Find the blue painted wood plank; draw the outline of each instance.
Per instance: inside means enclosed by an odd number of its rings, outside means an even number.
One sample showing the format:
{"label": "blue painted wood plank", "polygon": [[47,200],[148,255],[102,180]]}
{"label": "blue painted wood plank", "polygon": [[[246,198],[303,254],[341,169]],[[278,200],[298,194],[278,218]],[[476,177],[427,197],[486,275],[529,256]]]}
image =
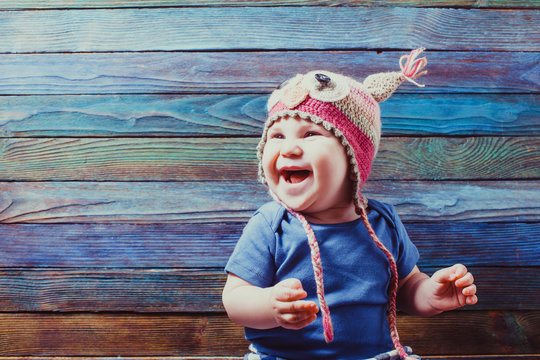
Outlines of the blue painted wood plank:
{"label": "blue painted wood plank", "polygon": [[[247,220],[242,221],[210,223],[156,224],[0,224],[0,268],[56,268],[61,267],[76,268],[80,267],[91,268],[224,268]],[[409,236],[421,252],[420,267],[445,267],[459,262],[478,267],[515,267],[540,266],[540,225],[536,223],[483,223],[443,222],[405,223]]]}
{"label": "blue painted wood plank", "polygon": [[380,48],[407,49],[422,46],[430,49],[453,50],[476,50],[539,51],[538,43],[530,39],[540,39],[540,13],[533,10],[518,10],[512,11],[441,8],[341,7],[256,7],[232,8],[161,8],[74,10],[12,11],[0,11],[0,33],[11,35],[0,38],[0,53],[52,52],[141,51],[217,50],[250,49],[375,49]]}
{"label": "blue painted wood plank", "polygon": [[[15,268],[7,269],[0,269],[0,312],[110,312],[129,311],[141,313],[186,312],[206,313],[211,312],[224,312],[221,296],[226,277],[225,271],[218,269],[202,270],[180,269],[130,269],[84,268],[74,269],[48,269],[44,270]],[[469,270],[474,276],[482,300],[476,305],[461,310],[538,310],[540,306],[537,300],[540,295],[540,269],[531,267],[511,269],[505,268],[480,268],[468,266]],[[437,268],[423,268],[424,273],[432,274]]]}
{"label": "blue painted wood plank", "polygon": [[[202,182],[0,182],[0,223],[119,223],[192,222],[196,221],[219,222],[246,219],[260,206],[270,198],[264,186],[254,182]],[[433,182],[413,181],[403,182],[385,181],[368,181],[364,189],[364,195],[395,205],[403,221],[452,221],[479,222],[538,221],[540,212],[540,191],[536,181],[470,181]]]}
{"label": "blue painted wood plank", "polygon": [[[347,75],[360,80],[373,73],[399,70],[398,61],[401,55],[408,53],[408,49],[395,51],[295,51],[247,52],[179,52],[40,54],[0,54],[0,94],[7,95],[93,94],[198,93],[262,93],[267,94],[283,81],[297,74],[321,68]],[[441,52],[430,49],[425,53],[429,60],[428,73],[420,79],[427,87],[420,89],[406,82],[399,89],[397,93],[474,93],[483,92],[506,93],[537,93],[540,87],[540,53],[530,52]]]}
{"label": "blue painted wood plank", "polygon": [[[131,137],[240,136],[260,136],[266,115],[265,104],[268,95],[236,95],[140,95],[0,96],[0,137]],[[381,105],[383,130],[383,136],[410,135],[420,136],[435,135],[482,135],[533,136],[540,133],[540,96],[533,94],[433,94],[421,95],[397,93]]]}
{"label": "blue painted wood plank", "polygon": [[428,2],[417,0],[135,0],[94,0],[90,1],[72,0],[49,0],[45,2],[38,0],[3,0],[0,9],[24,9],[93,8],[120,8],[145,7],[199,6],[215,6],[220,7],[237,6],[378,6],[443,7],[492,8],[538,8],[540,5],[537,0],[491,0],[487,1],[469,0],[432,0]]}

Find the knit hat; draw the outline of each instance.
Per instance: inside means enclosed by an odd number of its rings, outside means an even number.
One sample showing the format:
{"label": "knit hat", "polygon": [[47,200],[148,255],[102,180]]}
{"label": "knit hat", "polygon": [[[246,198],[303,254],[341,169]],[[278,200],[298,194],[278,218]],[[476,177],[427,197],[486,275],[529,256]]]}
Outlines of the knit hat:
{"label": "knit hat", "polygon": [[[268,117],[258,147],[259,179],[262,183],[267,184],[261,161],[268,130],[274,122],[284,117],[297,117],[311,121],[322,126],[336,136],[345,148],[349,161],[353,177],[353,200],[356,210],[365,224],[372,239],[380,250],[386,255],[391,269],[392,277],[389,293],[388,319],[393,342],[401,357],[407,359],[407,354],[399,342],[396,326],[396,299],[398,279],[396,263],[392,255],[377,237],[368,221],[366,207],[368,202],[361,194],[361,189],[370,174],[372,163],[378,149],[381,135],[381,124],[379,103],[385,101],[406,80],[423,87],[413,80],[427,71],[421,71],[427,63],[426,58],[416,58],[425,50],[421,48],[412,51],[409,55],[402,56],[400,60],[401,71],[372,74],[361,82],[342,75],[322,70],[312,71],[304,75],[299,74],[281,84],[271,95],[267,104]],[[311,250],[312,261],[317,288],[317,292],[322,314],[325,338],[328,343],[333,340],[333,330],[329,310],[324,298],[324,290],[321,261],[318,245],[311,227],[303,215],[288,208],[276,195],[271,195],[281,203],[296,217],[300,220],[306,232]]]}

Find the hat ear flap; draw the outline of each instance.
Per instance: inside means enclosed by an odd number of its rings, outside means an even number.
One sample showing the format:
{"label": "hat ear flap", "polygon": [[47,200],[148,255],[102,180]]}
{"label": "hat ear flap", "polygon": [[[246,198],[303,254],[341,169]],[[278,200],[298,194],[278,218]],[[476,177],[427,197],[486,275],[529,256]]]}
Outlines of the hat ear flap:
{"label": "hat ear flap", "polygon": [[410,55],[403,55],[400,59],[401,72],[391,72],[374,74],[367,77],[364,81],[364,85],[378,103],[387,100],[400,85],[406,80],[420,87],[425,87],[413,80],[427,72],[422,70],[427,65],[427,61],[426,57],[417,59],[417,57],[426,49],[420,48],[411,51]]}

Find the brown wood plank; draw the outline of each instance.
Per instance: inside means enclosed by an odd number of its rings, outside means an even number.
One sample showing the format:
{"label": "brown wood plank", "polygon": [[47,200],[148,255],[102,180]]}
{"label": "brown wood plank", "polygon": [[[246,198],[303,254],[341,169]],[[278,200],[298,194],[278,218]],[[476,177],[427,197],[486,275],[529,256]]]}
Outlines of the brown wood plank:
{"label": "brown wood plank", "polygon": [[[472,355],[450,356],[423,356],[422,359],[427,360],[536,360],[540,359],[540,355],[522,355],[509,354],[505,355]],[[239,360],[243,359],[243,356],[229,357],[230,356],[224,357],[184,357],[186,356],[179,357],[173,356],[161,357],[144,356],[146,357],[122,357],[122,359],[131,360],[210,360]],[[40,356],[38,360],[114,360],[119,358],[117,357],[113,358],[107,357],[67,357],[63,356],[59,357],[48,357]],[[6,357],[0,356],[0,360],[37,360],[37,357]]]}
{"label": "brown wood plank", "polygon": [[[246,221],[232,222],[221,221],[213,223],[145,224],[0,224],[0,268],[75,268],[79,267],[100,268],[223,268],[241,234]],[[504,267],[540,266],[540,259],[537,255],[537,250],[540,245],[540,227],[538,223],[429,222],[425,223],[405,223],[409,235],[421,252],[420,267],[445,267],[461,261],[470,266],[487,267],[491,266]]]}
{"label": "brown wood plank", "polygon": [[198,6],[216,6],[220,7],[233,6],[400,6],[423,7],[445,7],[450,6],[455,7],[488,8],[533,8],[540,6],[533,1],[527,0],[492,0],[488,1],[468,0],[432,0],[428,2],[416,0],[248,0],[130,0],[126,1],[114,0],[95,0],[89,1],[67,0],[49,0],[45,2],[37,0],[4,0],[1,5],[1,9],[46,9],[69,8],[109,8],[144,7]]}
{"label": "brown wood plank", "polygon": [[[344,74],[360,80],[373,73],[399,70],[398,59],[408,50],[388,51],[350,51],[340,51],[200,52],[88,53],[37,54],[0,54],[0,95],[103,94],[157,94],[254,93],[267,94],[282,82],[297,73],[303,73],[320,68]],[[439,51],[431,48],[425,53],[429,60],[429,73],[422,77],[421,83],[427,84],[425,88],[419,89],[408,82],[399,87],[398,93],[485,93],[534,93],[538,92],[540,54],[535,52],[485,52],[467,51],[451,52]],[[127,100],[123,96],[120,101],[109,98],[102,100],[105,104],[97,105],[85,110],[105,116],[109,115],[111,105],[107,106],[104,113],[98,110],[104,105],[119,103],[124,114],[131,109],[121,104]],[[62,98],[53,103],[53,110],[60,106],[62,111],[70,111],[70,107],[62,108]],[[44,98],[39,106],[33,107],[48,109],[49,98]],[[177,110],[166,109],[176,115]],[[39,98],[31,101],[39,103]],[[495,20],[495,24],[504,20]]]}
{"label": "brown wood plank", "polygon": [[[411,344],[419,354],[439,355],[478,354],[485,354],[490,352],[497,354],[539,353],[540,336],[538,320],[539,312],[450,312],[431,318],[425,318],[402,316],[398,320],[398,328],[404,343]],[[509,348],[504,349],[497,346],[502,342],[508,344]],[[440,331],[439,328],[445,328],[445,331]],[[515,330],[520,331],[519,335]]]}
{"label": "brown wood plank", "polygon": [[[149,313],[184,312],[222,312],[221,294],[226,276],[222,269],[193,270],[183,269],[96,269],[79,268],[75,269],[0,269],[0,312],[98,312],[102,311],[113,312],[123,311]],[[467,310],[538,310],[540,293],[539,267],[508,268],[488,267],[468,267],[475,277],[480,301],[477,305],[463,308]],[[422,271],[431,274],[438,268],[421,267]]]}
{"label": "brown wood plank", "polygon": [[[36,139],[20,138],[0,140],[0,181],[162,181],[204,181],[227,180],[249,181],[257,178],[256,148],[259,138],[224,138],[210,139],[206,138],[170,139],[154,138],[112,139],[108,138],[92,139]],[[540,177],[540,137],[512,137],[434,138],[408,138],[384,138],[369,179],[376,180],[480,180],[533,179]]]}
{"label": "brown wood plank", "polygon": [[[533,360],[540,359],[540,355],[471,355],[466,355],[464,356],[427,356],[421,357],[425,360],[502,360],[500,359],[509,360]],[[122,359],[131,360],[157,360],[155,359],[164,360],[239,360],[243,359],[243,356],[231,357],[150,357],[145,356],[144,358],[140,357],[122,357]],[[117,359],[119,358],[96,357],[46,357],[40,356],[39,360],[110,360]],[[34,357],[0,357],[1,360],[32,360],[37,359]]]}
{"label": "brown wood plank", "polygon": [[0,269],[0,312],[41,312],[45,311],[76,312],[123,311],[149,313],[186,312],[223,312],[221,294],[226,277],[223,270],[144,269],[119,269],[115,270],[83,268],[79,269],[58,269],[40,270]]}
{"label": "brown wood plank", "polygon": [[[250,217],[255,210],[270,199],[265,186],[254,182],[224,182],[217,182],[58,182],[0,182],[0,223],[156,223],[171,222],[175,223],[241,221]],[[538,221],[540,204],[532,200],[540,198],[536,181],[473,181],[432,182],[412,181],[407,182],[387,181],[368,181],[364,189],[364,195],[395,205],[402,220],[407,222],[428,221],[502,222],[515,221],[521,222]]]}
{"label": "brown wood plank", "polygon": [[193,314],[148,315],[132,314],[72,314],[68,315],[48,314],[20,314],[0,314],[0,355],[39,356],[43,355],[66,356],[142,356],[146,355],[161,356],[171,356],[240,355],[246,347],[242,329],[232,323],[223,315],[200,316]]}
{"label": "brown wood plank", "polygon": [[[233,324],[223,315],[204,316],[188,314],[152,315],[130,314],[22,314],[5,314],[0,314],[0,356],[145,356],[238,356],[245,353],[247,344],[243,337],[242,328]],[[417,353],[429,355],[490,354],[532,354],[540,352],[538,328],[540,324],[539,311],[497,312],[460,311],[442,314],[432,318],[421,318],[402,315],[398,317],[398,326],[403,342],[412,346]]]}
{"label": "brown wood plank", "polygon": [[[423,356],[422,359],[427,360],[535,360],[540,359],[540,355],[463,355],[461,356]],[[243,356],[211,357],[190,357],[181,356],[183,357],[169,356],[165,357],[161,356],[157,357],[150,356],[138,357],[130,357],[122,357],[122,359],[131,360],[211,360],[239,360],[243,359]],[[47,357],[42,356],[36,357],[31,356],[15,357],[7,356],[9,357],[0,356],[0,360],[80,360],[114,360],[119,358],[117,357],[113,358],[109,357],[67,357],[63,356]]]}

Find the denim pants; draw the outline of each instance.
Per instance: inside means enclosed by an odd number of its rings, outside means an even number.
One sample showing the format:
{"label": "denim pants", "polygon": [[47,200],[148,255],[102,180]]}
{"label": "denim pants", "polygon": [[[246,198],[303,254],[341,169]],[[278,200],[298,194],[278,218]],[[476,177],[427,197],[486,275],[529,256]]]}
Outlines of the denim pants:
{"label": "denim pants", "polygon": [[[244,360],[288,360],[283,358],[265,354],[258,352],[252,344],[249,347],[250,352],[244,356]],[[388,352],[380,354],[372,358],[366,359],[364,360],[401,360],[396,350],[393,350]],[[406,345],[405,349],[408,354],[413,357],[417,359],[422,359],[418,356],[412,354],[412,349]]]}

